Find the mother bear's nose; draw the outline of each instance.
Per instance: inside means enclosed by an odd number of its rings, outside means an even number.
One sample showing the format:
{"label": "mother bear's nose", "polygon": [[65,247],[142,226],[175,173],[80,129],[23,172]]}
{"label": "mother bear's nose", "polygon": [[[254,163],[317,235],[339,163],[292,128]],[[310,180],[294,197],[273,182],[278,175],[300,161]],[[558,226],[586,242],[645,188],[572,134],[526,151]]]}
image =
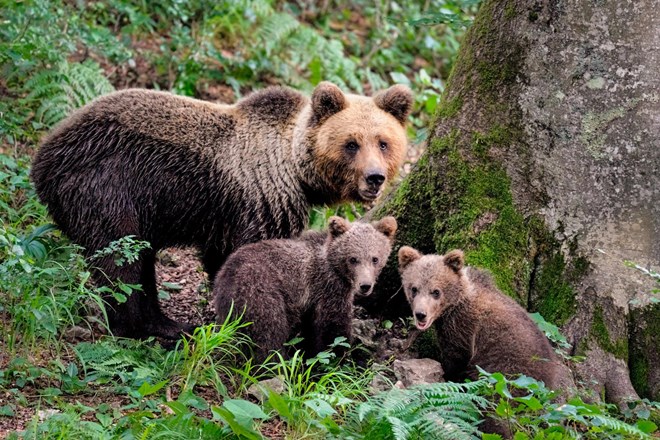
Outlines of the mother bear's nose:
{"label": "mother bear's nose", "polygon": [[385,180],[385,176],[380,172],[373,172],[368,174],[366,178],[366,182],[371,186],[379,187],[383,184]]}

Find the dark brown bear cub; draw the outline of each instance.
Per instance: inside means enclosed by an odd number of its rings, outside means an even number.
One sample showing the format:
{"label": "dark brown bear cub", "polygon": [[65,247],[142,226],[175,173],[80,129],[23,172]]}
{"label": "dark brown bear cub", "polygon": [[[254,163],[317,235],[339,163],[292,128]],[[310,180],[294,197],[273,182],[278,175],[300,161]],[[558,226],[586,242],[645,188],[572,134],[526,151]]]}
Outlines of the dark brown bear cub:
{"label": "dark brown bear cub", "polygon": [[438,336],[440,357],[445,374],[445,380],[459,381],[478,378],[477,366],[489,372],[499,372],[510,375],[523,374],[544,382],[550,389],[565,389],[574,385],[569,370],[559,360],[549,342],[523,308],[510,298],[498,291],[488,273],[471,267],[464,267],[463,251],[457,250],[452,251],[443,256],[433,255],[423,255],[411,247],[405,246],[398,251],[399,269],[406,296],[411,306],[416,327],[421,330],[427,330],[433,323]]}
{"label": "dark brown bear cub", "polygon": [[303,338],[307,356],[326,349],[339,335],[350,339],[354,295],[370,295],[377,278],[388,258],[397,225],[394,217],[386,217],[372,224],[356,222],[352,224],[339,217],[331,217],[328,233],[308,232],[298,239],[270,240],[244,246],[231,255],[217,276],[214,289],[216,313],[220,322],[224,321],[233,304],[233,312],[236,317],[244,312],[243,321],[253,323],[245,329],[255,344],[255,359],[262,362],[272,350],[278,350],[299,332]]}
{"label": "dark brown bear cub", "polygon": [[96,282],[106,285],[119,279],[128,284],[141,284],[143,291],[132,294],[125,303],[119,304],[109,297],[108,317],[111,329],[116,335],[134,337],[153,335],[172,339],[191,327],[169,320],[159,308],[154,265],[157,250],[171,246],[197,246],[211,280],[229,254],[242,245],[268,239],[293,237],[306,227],[310,206],[349,201],[372,201],[380,195],[386,183],[395,176],[403,160],[407,144],[405,124],[413,102],[410,90],[398,84],[370,98],[344,93],[334,85],[325,82],[318,85],[310,98],[289,88],[271,88],[251,94],[234,105],[221,105],[150,90],[124,90],[100,98],[77,111],[61,124],[45,139],[34,160],[31,176],[39,196],[62,231],[90,255],[129,234],[152,244],[135,262],[118,267],[112,257],[94,260]]}

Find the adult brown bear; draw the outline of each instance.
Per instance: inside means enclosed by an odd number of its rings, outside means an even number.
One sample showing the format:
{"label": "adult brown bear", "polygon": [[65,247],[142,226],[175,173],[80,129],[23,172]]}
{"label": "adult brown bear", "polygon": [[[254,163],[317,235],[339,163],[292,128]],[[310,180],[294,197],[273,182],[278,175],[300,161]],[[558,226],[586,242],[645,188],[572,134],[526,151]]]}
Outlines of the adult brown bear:
{"label": "adult brown bear", "polygon": [[343,93],[333,84],[321,83],[309,98],[288,88],[270,88],[253,94],[233,105],[220,105],[150,90],[125,90],[102,97],[79,110],[58,126],[44,141],[35,158],[31,176],[39,196],[60,228],[89,255],[122,237],[132,235],[151,243],[151,248],[142,252],[138,261],[118,267],[110,256],[94,261],[96,282],[108,284],[115,280],[142,285],[142,291],[130,295],[127,302],[119,304],[110,298],[109,318],[111,329],[116,335],[138,337],[153,335],[176,339],[182,330],[190,330],[190,326],[172,321],[161,312],[157,299],[154,262],[157,250],[168,246],[193,245],[200,247],[205,270],[213,277],[227,256],[241,245],[271,238],[286,238],[300,233],[306,225],[310,206],[346,201],[370,201],[379,196],[386,181],[394,176],[403,159],[407,144],[404,126],[412,104],[411,91],[399,84],[371,98]]}

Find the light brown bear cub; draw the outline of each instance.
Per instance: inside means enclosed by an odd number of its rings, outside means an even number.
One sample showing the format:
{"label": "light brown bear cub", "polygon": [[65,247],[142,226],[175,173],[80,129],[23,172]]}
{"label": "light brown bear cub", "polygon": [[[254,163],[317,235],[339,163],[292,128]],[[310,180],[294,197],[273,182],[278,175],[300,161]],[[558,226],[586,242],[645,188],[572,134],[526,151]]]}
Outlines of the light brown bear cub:
{"label": "light brown bear cub", "polygon": [[58,227],[91,256],[113,241],[130,234],[152,245],[141,252],[138,261],[118,267],[111,256],[94,260],[96,283],[108,285],[119,279],[128,284],[141,284],[142,293],[130,295],[125,303],[118,303],[109,295],[108,322],[115,335],[133,337],[158,336],[170,339],[179,338],[181,330],[190,331],[192,326],[167,319],[159,307],[154,266],[157,250],[171,246],[197,246],[202,254],[203,265],[211,280],[232,250],[260,240],[293,237],[304,231],[311,206],[350,201],[373,201],[396,174],[404,158],[407,145],[405,125],[413,100],[410,90],[399,84],[371,97],[343,93],[337,86],[323,81],[309,97],[291,89],[275,87],[254,93],[232,105],[221,105],[150,90],[123,90],[100,98],[73,113],[46,137],[33,162],[31,176],[40,200],[46,204]]}
{"label": "light brown bear cub", "polygon": [[454,250],[443,256],[435,255],[423,255],[411,247],[405,246],[398,251],[399,269],[406,296],[411,306],[416,327],[420,330],[426,330],[434,323],[439,343],[440,361],[445,372],[445,380],[459,381],[478,378],[477,366],[489,372],[500,372],[508,375],[523,374],[542,381],[551,389],[563,389],[573,386],[569,370],[559,360],[549,342],[523,308],[510,298],[498,291],[488,273],[472,267],[464,267],[463,251]]}
{"label": "light brown bear cub", "polygon": [[353,313],[353,300],[355,295],[369,295],[389,255],[397,224],[392,216],[371,224],[358,222],[352,224],[339,217],[331,217],[328,232],[307,232],[297,239],[268,240],[244,246],[231,255],[216,278],[214,290],[216,312],[219,322],[224,321],[233,306],[233,315],[244,313],[242,320],[253,323],[245,330],[255,344],[255,359],[262,362],[271,351],[281,349],[285,343],[299,333],[304,338],[303,346],[307,355],[313,355],[327,348],[338,336],[351,337],[351,324]]}

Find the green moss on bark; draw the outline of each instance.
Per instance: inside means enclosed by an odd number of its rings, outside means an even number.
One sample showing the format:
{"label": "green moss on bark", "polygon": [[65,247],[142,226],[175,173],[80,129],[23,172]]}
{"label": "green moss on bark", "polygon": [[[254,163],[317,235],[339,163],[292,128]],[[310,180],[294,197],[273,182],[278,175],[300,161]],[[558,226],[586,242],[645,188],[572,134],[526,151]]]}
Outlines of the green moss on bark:
{"label": "green moss on bark", "polygon": [[577,242],[569,243],[568,261],[561,249],[561,245],[547,229],[541,218],[535,218],[530,224],[533,230],[532,235],[535,239],[536,253],[536,270],[532,277],[530,285],[530,310],[538,312],[548,320],[556,325],[562,325],[575,313],[577,305],[576,300],[577,293],[573,287],[580,281],[589,270],[589,263],[587,259],[576,254]]}
{"label": "green moss on bark", "polygon": [[610,336],[601,307],[597,306],[594,312],[589,333],[590,337],[604,350],[612,354],[619,359],[627,360],[628,356],[628,342],[625,338],[613,341]]}
{"label": "green moss on bark", "polygon": [[510,188],[510,181],[505,171],[497,162],[486,159],[486,148],[496,139],[501,142],[507,141],[505,131],[498,128],[492,132],[478,136],[477,148],[482,150],[481,158],[469,160],[462,155],[456,134],[432,142],[428,153],[441,155],[448,165],[445,179],[452,194],[450,206],[439,206],[446,215],[436,219],[434,238],[435,248],[440,252],[445,252],[455,248],[461,248],[466,252],[466,263],[489,269],[493,274],[499,288],[522,303],[526,302],[526,293],[522,294],[527,285],[530,271],[526,259],[527,230],[524,219],[514,206]]}
{"label": "green moss on bark", "polygon": [[459,112],[463,105],[462,99],[460,96],[452,99],[447,100],[442,103],[436,113],[436,118],[443,118],[447,119],[453,117]]}
{"label": "green moss on bark", "polygon": [[629,344],[630,349],[629,364],[632,383],[639,395],[660,402],[660,384],[651,382],[651,365],[656,365],[660,360],[660,304],[656,303],[645,307],[631,310],[629,318],[631,332]]}
{"label": "green moss on bark", "polygon": [[[524,215],[514,201],[506,158],[516,157],[519,162],[515,167],[523,170],[531,166],[522,123],[522,114],[514,97],[518,95],[520,84],[518,77],[524,65],[525,51],[524,40],[515,36],[516,19],[526,20],[515,8],[515,2],[486,0],[465,39],[434,122],[427,151],[412,172],[394,194],[375,212],[374,216],[395,215],[399,221],[398,243],[413,246],[425,253],[444,253],[454,248],[463,248],[468,264],[489,269],[493,274],[498,287],[524,305],[528,305],[530,288],[536,291],[534,304],[551,323],[562,324],[575,310],[575,296],[569,275],[573,262],[564,261],[559,244],[538,217]],[[394,297],[400,286],[395,264],[391,264],[382,272],[379,290],[385,298]],[[455,117],[459,112],[474,116],[474,120],[466,125],[466,117]],[[397,259],[393,252],[392,263]]]}
{"label": "green moss on bark", "polygon": [[564,272],[566,268],[566,264],[563,256],[561,252],[557,252],[549,258],[547,262],[538,269],[538,273],[533,288],[540,293],[539,300],[534,306],[535,310],[539,312],[545,319],[557,325],[563,324],[575,312],[576,304],[576,294],[571,285],[564,280]]}

